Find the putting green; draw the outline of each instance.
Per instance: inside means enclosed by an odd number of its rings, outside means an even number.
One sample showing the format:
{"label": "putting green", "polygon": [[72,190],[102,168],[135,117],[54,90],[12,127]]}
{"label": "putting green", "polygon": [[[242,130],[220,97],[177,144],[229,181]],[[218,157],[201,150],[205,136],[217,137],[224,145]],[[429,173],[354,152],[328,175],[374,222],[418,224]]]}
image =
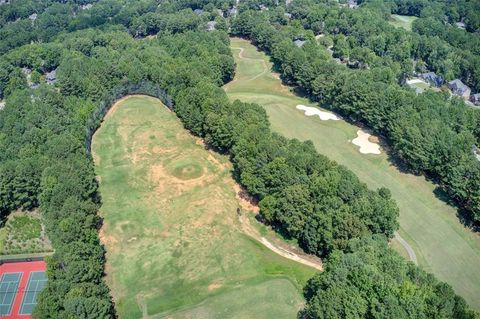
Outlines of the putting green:
{"label": "putting green", "polygon": [[100,236],[107,250],[106,279],[114,299],[117,312],[120,318],[262,318],[294,318],[303,304],[301,289],[305,282],[314,274],[315,270],[279,256],[243,233],[237,214],[238,203],[231,174],[231,165],[227,157],[205,150],[200,141],[189,134],[174,113],[169,111],[155,98],[134,96],[117,103],[110,111],[94,137],[92,146],[103,204],[100,211],[104,221]]}
{"label": "putting green", "polygon": [[461,224],[456,215],[456,210],[437,198],[434,193],[435,185],[420,176],[402,173],[390,162],[384,151],[379,155],[361,154],[358,147],[350,143],[356,136],[358,128],[343,121],[323,121],[316,117],[306,117],[303,111],[296,109],[296,105],[316,106],[307,100],[294,95],[289,88],[282,85],[277,75],[271,72],[271,63],[266,55],[258,51],[248,41],[234,38],[230,43],[237,65],[236,78],[224,87],[231,100],[238,99],[242,101],[258,103],[266,109],[273,130],[287,137],[302,140],[311,140],[319,152],[351,169],[357,176],[371,188],[385,187],[389,188],[400,209],[400,234],[414,249],[421,265],[424,269],[435,274],[438,278],[447,282],[475,308],[480,310],[480,272],[478,268],[480,264],[480,237]]}

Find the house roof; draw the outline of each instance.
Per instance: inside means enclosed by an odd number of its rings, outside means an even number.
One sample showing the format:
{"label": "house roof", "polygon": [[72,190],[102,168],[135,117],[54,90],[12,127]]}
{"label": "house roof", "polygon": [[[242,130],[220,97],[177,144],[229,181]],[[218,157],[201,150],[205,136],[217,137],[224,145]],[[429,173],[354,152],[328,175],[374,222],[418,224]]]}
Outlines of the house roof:
{"label": "house roof", "polygon": [[298,47],[302,47],[306,42],[306,41],[298,39],[294,41],[294,44]]}
{"label": "house roof", "polygon": [[464,84],[461,80],[457,79],[454,80],[449,82],[449,86],[456,87],[454,88],[462,91],[464,91],[470,88]]}
{"label": "house roof", "polygon": [[54,84],[56,81],[56,74],[57,70],[55,69],[50,72],[46,73],[45,77],[48,84]]}
{"label": "house roof", "polygon": [[207,29],[208,31],[212,31],[215,30],[215,25],[218,23],[215,21],[210,21],[208,22],[207,23]]}

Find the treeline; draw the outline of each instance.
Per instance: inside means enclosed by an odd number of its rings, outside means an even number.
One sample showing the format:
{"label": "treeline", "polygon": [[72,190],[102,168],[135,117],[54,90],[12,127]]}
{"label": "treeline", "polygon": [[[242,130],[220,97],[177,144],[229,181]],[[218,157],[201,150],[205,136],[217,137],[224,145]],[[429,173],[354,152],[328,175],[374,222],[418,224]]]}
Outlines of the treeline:
{"label": "treeline", "polygon": [[480,135],[480,112],[464,105],[462,101],[455,99],[448,99],[448,95],[431,93],[416,95],[414,91],[400,86],[391,80],[390,72],[381,65],[365,69],[350,69],[335,63],[324,53],[324,49],[312,40],[300,49],[293,44],[293,39],[308,32],[301,27],[271,25],[267,14],[249,11],[244,11],[234,23],[232,29],[235,34],[250,38],[255,44],[269,53],[287,83],[298,85],[315,100],[328,107],[355,121],[363,122],[380,134],[386,136],[394,152],[415,172],[423,172],[435,178],[463,208],[469,212],[475,220],[480,220],[480,162],[476,160],[472,152],[472,145],[478,144]]}
{"label": "treeline", "polygon": [[[75,0],[65,1],[44,0],[40,1],[14,1],[10,4],[0,6],[0,54],[17,47],[34,42],[50,42],[61,32],[71,32],[91,28],[106,28],[110,26],[115,26],[128,29],[134,35],[138,37],[155,34],[159,32],[166,33],[173,33],[200,28],[205,28],[206,22],[215,19],[219,24],[219,28],[227,29],[225,20],[221,18],[217,9],[219,7],[225,9],[224,16],[228,15],[227,8],[230,8],[232,1],[200,2],[193,5],[179,1],[166,2],[159,6],[158,0],[142,0],[138,1],[118,0]],[[196,8],[204,8],[203,14],[194,14],[192,10]],[[37,13],[34,19],[29,18],[32,13]],[[2,16],[4,21],[2,26]]]}
{"label": "treeline", "polygon": [[237,101],[230,105],[223,91],[210,84],[199,83],[176,96],[174,109],[187,128],[197,135],[204,137],[206,141],[217,149],[230,154],[234,167],[234,173],[237,179],[249,192],[260,200],[261,213],[267,222],[275,226],[289,237],[297,239],[301,247],[311,253],[321,256],[326,256],[334,249],[344,249],[351,238],[358,238],[374,234],[383,234],[390,238],[398,227],[397,221],[398,209],[387,189],[382,188],[377,191],[370,191],[352,172],[317,153],[312,143],[286,139],[270,131],[265,111],[257,105],[241,103]]}
{"label": "treeline", "polygon": [[453,46],[463,50],[469,50],[473,54],[480,55],[480,35],[477,33],[470,33],[458,28],[458,27],[444,24],[440,21],[430,17],[417,19],[413,22],[412,29],[414,32],[431,37],[437,37],[444,40]]}
{"label": "treeline", "polygon": [[430,0],[392,0],[384,2],[390,5],[393,13],[404,15],[415,16],[423,18],[429,17],[439,21],[444,21],[453,24],[462,21],[465,23],[467,31],[474,33],[480,31],[480,2],[476,0],[462,0],[452,1]]}
{"label": "treeline", "polygon": [[[363,6],[355,10],[340,7],[333,5],[305,0],[291,3],[288,8],[295,21],[299,21],[304,28],[311,30],[316,34],[322,33],[333,38],[334,57],[351,62],[359,62],[357,67],[370,68],[380,64],[391,69],[400,83],[413,74],[414,71],[422,72],[433,71],[448,81],[458,78],[471,87],[473,93],[480,91],[480,56],[474,53],[479,49],[470,50],[455,47],[455,42],[450,43],[437,37],[436,34],[420,34],[392,26],[387,21],[390,17],[390,8],[383,2],[368,2]],[[473,47],[476,42],[472,42],[468,47]],[[472,34],[471,37],[479,37]]]}
{"label": "treeline", "polygon": [[325,271],[318,274],[309,281],[304,289],[304,293],[307,303],[305,309],[299,314],[299,318],[309,319],[344,318],[449,318],[465,319],[478,317],[468,307],[463,299],[457,296],[449,285],[439,281],[413,264],[407,262],[387,246],[385,238],[378,237],[350,241],[348,248],[344,252],[336,251],[330,255],[325,264]]}

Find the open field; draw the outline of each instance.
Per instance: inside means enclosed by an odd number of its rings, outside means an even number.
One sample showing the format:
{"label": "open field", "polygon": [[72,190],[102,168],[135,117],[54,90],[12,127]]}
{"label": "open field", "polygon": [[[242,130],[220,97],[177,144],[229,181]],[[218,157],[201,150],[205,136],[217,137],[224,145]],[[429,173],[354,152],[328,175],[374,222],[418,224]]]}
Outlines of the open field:
{"label": "open field", "polygon": [[42,224],[40,215],[38,211],[27,212],[17,211],[9,215],[4,227],[0,228],[0,255],[11,255],[49,252],[52,251],[51,243],[46,236],[44,228]]}
{"label": "open field", "polygon": [[406,29],[404,30],[411,31],[412,29],[412,23],[418,18],[414,16],[397,15],[393,14],[391,16],[391,20],[388,22],[392,25],[396,27],[400,27]]}
{"label": "open field", "polygon": [[[437,198],[434,192],[436,186],[421,176],[402,173],[388,160],[388,156],[382,148],[381,154],[361,154],[358,147],[351,142],[357,135],[358,127],[342,121],[322,121],[318,116],[307,117],[302,110],[295,109],[297,105],[315,106],[307,100],[294,95],[288,87],[282,85],[277,75],[271,72],[271,64],[265,54],[257,51],[255,47],[245,40],[233,39],[231,45],[237,65],[237,71],[235,79],[224,87],[231,100],[239,99],[246,102],[254,102],[263,106],[268,113],[273,130],[287,137],[302,140],[312,140],[318,151],[352,170],[364,182],[371,188],[386,187],[390,189],[400,208],[400,227],[399,234],[413,247],[420,265],[426,270],[435,274],[438,278],[447,282],[475,308],[480,310],[480,273],[477,268],[480,263],[480,236],[472,232],[461,224],[456,215],[456,210]],[[394,243],[394,247],[407,254],[398,243]]]}
{"label": "open field", "polygon": [[314,274],[315,270],[277,255],[253,238],[244,233],[237,212],[239,207],[242,215],[249,214],[237,197],[228,158],[206,150],[200,141],[184,130],[176,115],[164,107],[157,99],[135,96],[124,100],[112,108],[94,137],[93,150],[103,203],[100,213],[105,220],[100,236],[107,249],[106,280],[111,288],[119,318],[252,318],[295,318],[298,310],[302,305],[301,286]]}

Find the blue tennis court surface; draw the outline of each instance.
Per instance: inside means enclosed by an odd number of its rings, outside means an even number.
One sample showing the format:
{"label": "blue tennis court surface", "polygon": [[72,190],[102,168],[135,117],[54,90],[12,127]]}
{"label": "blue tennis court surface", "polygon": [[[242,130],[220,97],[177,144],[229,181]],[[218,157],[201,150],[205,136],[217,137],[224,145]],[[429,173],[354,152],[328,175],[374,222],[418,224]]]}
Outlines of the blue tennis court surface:
{"label": "blue tennis court surface", "polygon": [[20,311],[19,312],[20,315],[31,315],[37,303],[37,297],[46,284],[47,280],[46,274],[42,270],[37,272],[30,272],[28,283],[24,293]]}
{"label": "blue tennis court surface", "polygon": [[15,297],[16,296],[22,273],[6,273],[1,276],[0,283],[0,317],[10,315]]}

